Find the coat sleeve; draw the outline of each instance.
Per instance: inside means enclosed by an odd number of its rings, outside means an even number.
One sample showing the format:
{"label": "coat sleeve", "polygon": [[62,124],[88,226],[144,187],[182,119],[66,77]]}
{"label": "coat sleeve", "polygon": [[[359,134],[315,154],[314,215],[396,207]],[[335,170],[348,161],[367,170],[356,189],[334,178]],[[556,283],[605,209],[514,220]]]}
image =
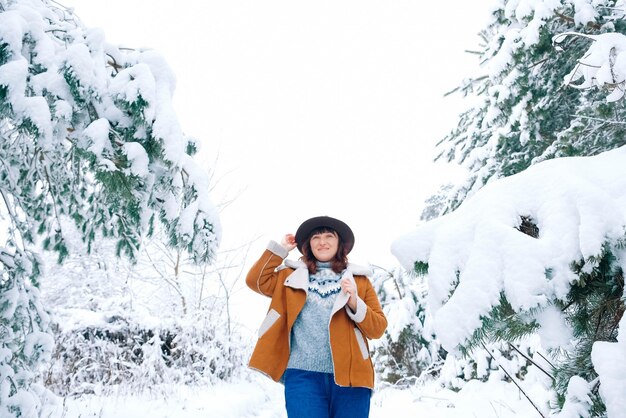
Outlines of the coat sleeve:
{"label": "coat sleeve", "polygon": [[346,305],[346,310],[349,316],[356,324],[362,333],[369,339],[376,339],[382,336],[387,326],[387,320],[383,312],[375,290],[372,285],[369,279],[365,277],[361,280],[364,284],[364,291],[359,293],[357,300],[357,307],[356,312],[352,312],[350,308]]}
{"label": "coat sleeve", "polygon": [[277,267],[282,264],[283,260],[287,257],[288,253],[282,246],[274,241],[270,241],[266,249],[258,261],[256,261],[249,271],[246,278],[246,283],[252,290],[265,296],[272,297],[278,277]]}

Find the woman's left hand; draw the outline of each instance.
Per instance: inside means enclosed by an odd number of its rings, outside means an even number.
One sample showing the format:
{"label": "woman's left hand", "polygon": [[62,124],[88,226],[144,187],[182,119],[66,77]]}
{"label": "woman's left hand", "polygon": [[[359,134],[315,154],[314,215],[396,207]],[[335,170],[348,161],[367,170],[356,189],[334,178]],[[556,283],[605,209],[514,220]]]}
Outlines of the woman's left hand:
{"label": "woman's left hand", "polygon": [[352,281],[347,278],[343,278],[340,283],[342,291],[350,295],[349,296],[348,305],[353,312],[356,312],[357,306],[357,291],[356,284]]}

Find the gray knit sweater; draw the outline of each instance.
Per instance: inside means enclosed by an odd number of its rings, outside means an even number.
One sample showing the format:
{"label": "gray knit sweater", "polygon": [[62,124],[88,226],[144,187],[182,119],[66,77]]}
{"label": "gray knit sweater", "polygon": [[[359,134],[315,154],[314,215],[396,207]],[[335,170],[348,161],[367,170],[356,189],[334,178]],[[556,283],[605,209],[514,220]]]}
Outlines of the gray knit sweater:
{"label": "gray knit sweater", "polygon": [[306,302],[295,322],[291,334],[291,352],[287,368],[329,373],[333,373],[333,367],[330,347],[329,326],[330,316],[335,299],[341,289],[340,282],[341,274],[335,273],[330,267],[330,263],[324,263],[318,262],[318,269],[316,273],[309,276],[309,284]]}

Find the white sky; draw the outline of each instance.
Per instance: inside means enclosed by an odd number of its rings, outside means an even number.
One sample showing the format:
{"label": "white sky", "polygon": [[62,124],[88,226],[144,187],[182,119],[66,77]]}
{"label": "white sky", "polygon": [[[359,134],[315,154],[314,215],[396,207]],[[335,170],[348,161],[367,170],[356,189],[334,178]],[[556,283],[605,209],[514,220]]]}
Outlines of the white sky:
{"label": "white sky", "polygon": [[477,59],[463,50],[478,48],[478,31],[484,28],[493,0],[436,2],[412,0],[335,0],[331,1],[265,0],[192,1],[132,0],[60,0],[73,8],[86,26],[103,28],[108,42],[129,47],[150,47],[162,53],[178,78],[174,102],[184,132],[202,140],[201,160],[220,179],[212,196],[216,203],[242,192],[222,213],[223,249],[232,248],[258,237],[252,246],[247,263],[253,262],[271,238],[279,240],[284,233],[293,232],[304,219],[319,215],[335,216],[347,222],[355,232],[356,244],[350,261],[394,267],[398,264],[389,251],[392,240],[416,226],[425,200],[451,171],[433,164],[434,144],[453,128],[462,109],[459,97],[443,98],[444,93],[456,87],[461,79],[475,72]]}

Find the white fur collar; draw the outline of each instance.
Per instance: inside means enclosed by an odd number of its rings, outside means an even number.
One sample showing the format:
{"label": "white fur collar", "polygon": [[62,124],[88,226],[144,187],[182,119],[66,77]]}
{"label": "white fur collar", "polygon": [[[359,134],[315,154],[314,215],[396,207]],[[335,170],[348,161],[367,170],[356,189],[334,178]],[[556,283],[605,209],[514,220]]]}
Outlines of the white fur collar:
{"label": "white fur collar", "polygon": [[[347,270],[353,274],[351,275],[357,275],[372,276],[373,272],[370,268],[350,263],[348,263]],[[284,261],[284,265],[289,268],[297,269],[302,268],[306,269],[306,265],[303,261],[299,260],[285,259]]]}

